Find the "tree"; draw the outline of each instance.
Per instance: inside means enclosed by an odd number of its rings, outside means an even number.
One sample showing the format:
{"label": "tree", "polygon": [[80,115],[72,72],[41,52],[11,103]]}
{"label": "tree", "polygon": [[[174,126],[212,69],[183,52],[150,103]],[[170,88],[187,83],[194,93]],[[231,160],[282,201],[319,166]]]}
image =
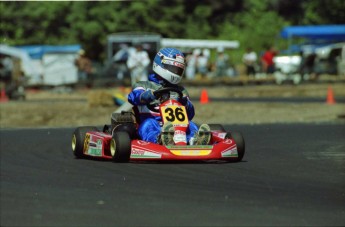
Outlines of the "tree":
{"label": "tree", "polygon": [[344,1],[340,0],[336,0],[318,1],[309,0],[303,2],[303,7],[305,11],[305,16],[302,22],[304,24],[344,24],[345,22],[345,6]]}
{"label": "tree", "polygon": [[1,2],[1,27],[3,32],[2,36],[2,40],[6,40],[6,43],[14,45],[35,44],[61,44],[67,41],[60,38],[65,35],[64,30],[68,25],[63,18],[68,14],[69,2],[58,2],[54,4],[47,2]]}
{"label": "tree", "polygon": [[284,26],[302,24],[340,24],[345,22],[345,4],[340,0],[317,1],[313,0],[259,0],[225,0],[221,1],[207,0],[172,0],[168,1],[156,0],[148,0],[144,1],[80,1],[64,2],[0,1],[1,17],[1,42],[11,45],[55,44],[81,44],[91,58],[101,61],[105,56],[106,36],[113,33],[137,31],[157,33],[167,38],[219,39],[234,40],[239,40],[241,44],[240,51],[235,51],[238,61],[245,47],[251,46],[259,52],[265,44],[278,43],[276,37]]}
{"label": "tree", "polygon": [[232,57],[236,63],[240,61],[244,52],[247,47],[251,47],[257,52],[263,51],[264,47],[270,45],[279,45],[276,43],[278,32],[287,24],[275,11],[267,11],[269,1],[262,1],[250,0],[252,1],[247,1],[241,14],[236,14],[232,22],[229,17],[229,19],[221,25],[223,29],[218,28],[221,32],[219,37],[223,39],[234,40],[239,40],[241,47],[239,50],[232,52],[234,53]]}

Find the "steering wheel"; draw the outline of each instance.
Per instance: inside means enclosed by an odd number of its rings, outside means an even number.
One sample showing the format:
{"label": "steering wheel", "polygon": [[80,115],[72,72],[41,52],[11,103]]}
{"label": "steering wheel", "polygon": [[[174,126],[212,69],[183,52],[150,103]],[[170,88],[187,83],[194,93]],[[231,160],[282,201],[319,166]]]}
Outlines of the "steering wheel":
{"label": "steering wheel", "polygon": [[157,90],[153,92],[153,94],[157,99],[161,99],[164,94],[170,94],[170,92],[176,92],[179,96],[179,98],[182,98],[183,96],[183,94],[181,90],[177,87],[164,87],[166,88],[162,88]]}
{"label": "steering wheel", "polygon": [[166,101],[170,98],[170,92],[175,92],[178,94],[178,98],[180,98],[180,100],[183,96],[183,94],[181,90],[177,87],[166,87],[157,90],[153,92],[153,94],[159,101],[156,100],[148,104],[147,105],[147,106],[151,111],[158,112],[157,108],[155,107],[159,106],[159,103],[162,103]]}

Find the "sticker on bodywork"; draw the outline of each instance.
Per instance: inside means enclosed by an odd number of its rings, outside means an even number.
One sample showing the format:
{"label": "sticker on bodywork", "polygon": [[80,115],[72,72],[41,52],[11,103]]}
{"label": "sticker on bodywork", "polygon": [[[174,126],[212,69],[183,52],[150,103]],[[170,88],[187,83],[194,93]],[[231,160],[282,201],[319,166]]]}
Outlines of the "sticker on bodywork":
{"label": "sticker on bodywork", "polygon": [[151,151],[147,150],[134,147],[133,147],[131,151],[131,156],[129,157],[134,158],[145,158],[160,159],[162,155],[158,153]]}
{"label": "sticker on bodywork", "polygon": [[221,155],[223,157],[238,157],[238,152],[236,147],[229,149],[222,152]]}
{"label": "sticker on bodywork", "polygon": [[86,151],[87,154],[93,156],[102,156],[103,143],[101,139],[98,138],[93,136],[94,135],[87,134],[86,137],[87,138],[85,141],[84,147]]}
{"label": "sticker on bodywork", "polygon": [[210,149],[205,149],[201,150],[195,149],[190,150],[186,149],[188,150],[180,149],[182,150],[170,150],[172,154],[179,156],[204,156],[208,155],[213,151]]}
{"label": "sticker on bodywork", "polygon": [[184,106],[168,105],[170,106],[165,106],[161,107],[161,111],[162,117],[163,122],[170,122],[175,125],[181,124],[183,125],[187,125],[188,123],[188,116],[185,108]]}

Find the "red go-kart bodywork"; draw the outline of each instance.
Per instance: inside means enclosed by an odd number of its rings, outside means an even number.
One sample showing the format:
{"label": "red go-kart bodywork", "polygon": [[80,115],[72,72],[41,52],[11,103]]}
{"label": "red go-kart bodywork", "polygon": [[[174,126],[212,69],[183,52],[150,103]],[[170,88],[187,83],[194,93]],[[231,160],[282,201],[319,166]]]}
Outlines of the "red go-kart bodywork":
{"label": "red go-kart bodywork", "polygon": [[[232,160],[236,161],[240,158],[235,140],[229,138],[225,139],[227,132],[216,131],[212,131],[212,139],[210,145],[198,145],[192,146],[188,145],[182,146],[165,146],[137,139],[131,140],[130,149],[130,155],[129,159],[132,161],[167,160]],[[83,148],[83,155],[108,159],[113,159],[112,149],[117,149],[112,144],[113,136],[103,132],[91,131],[86,133]]]}
{"label": "red go-kart bodywork", "polygon": [[[130,112],[113,113],[112,118],[111,125],[105,125],[101,133],[97,127],[79,127],[74,131],[72,139],[72,149],[76,157],[80,158],[89,156],[106,159],[111,159],[116,162],[141,161],[179,161],[216,160],[241,161],[244,155],[245,149],[244,140],[240,132],[226,132],[222,126],[218,124],[210,124],[210,129],[211,139],[208,145],[188,145],[186,139],[186,132],[189,123],[185,108],[182,104],[175,100],[169,99],[159,103],[159,112],[162,118],[163,123],[169,121],[174,124],[175,132],[174,136],[175,146],[166,146],[144,141],[139,139],[137,133],[138,125],[136,115]],[[163,90],[163,93],[167,91]]]}

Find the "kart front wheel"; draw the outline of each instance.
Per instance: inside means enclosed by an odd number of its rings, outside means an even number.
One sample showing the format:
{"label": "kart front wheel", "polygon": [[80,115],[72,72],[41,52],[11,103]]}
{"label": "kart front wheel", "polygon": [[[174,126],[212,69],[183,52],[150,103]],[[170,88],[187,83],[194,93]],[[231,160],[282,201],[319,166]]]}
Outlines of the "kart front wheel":
{"label": "kart front wheel", "polygon": [[91,126],[83,126],[85,127],[80,127],[76,128],[72,136],[72,150],[74,154],[77,158],[82,158],[85,156],[83,152],[84,148],[84,144],[86,133],[92,131],[99,131],[97,127]]}
{"label": "kart front wheel", "polygon": [[239,162],[243,159],[245,151],[245,142],[243,137],[241,133],[239,132],[228,132],[226,136],[226,138],[229,138],[234,140],[236,144],[237,148],[238,156],[236,160],[238,162]]}
{"label": "kart front wheel", "polygon": [[114,162],[127,162],[130,160],[131,150],[131,141],[130,137],[128,133],[124,131],[116,131],[118,132],[114,132],[112,139],[111,138],[110,151],[111,155]]}

